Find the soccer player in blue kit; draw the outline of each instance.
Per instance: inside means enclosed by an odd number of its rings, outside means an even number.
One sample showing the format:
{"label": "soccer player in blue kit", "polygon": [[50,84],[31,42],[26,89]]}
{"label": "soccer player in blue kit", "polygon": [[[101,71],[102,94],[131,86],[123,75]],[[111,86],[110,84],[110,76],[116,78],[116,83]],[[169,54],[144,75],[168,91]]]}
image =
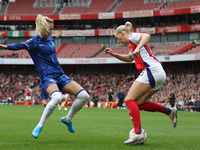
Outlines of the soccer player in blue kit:
{"label": "soccer player in blue kit", "polygon": [[72,106],[67,116],[61,117],[61,122],[65,124],[70,132],[73,133],[75,132],[74,128],[72,124],[72,119],[76,113],[80,110],[89,99],[88,93],[78,83],[66,76],[59,63],[55,53],[56,51],[53,38],[50,36],[54,27],[54,21],[46,16],[38,15],[36,19],[36,31],[37,35],[26,41],[21,43],[6,45],[0,45],[0,49],[17,50],[26,49],[29,53],[33,61],[38,75],[40,79],[41,84],[41,88],[45,90],[51,97],[51,100],[46,106],[39,122],[32,132],[32,136],[35,138],[38,138],[40,133],[43,128],[44,124],[48,118],[53,112],[56,107],[62,99],[62,93],[68,93],[77,97]]}

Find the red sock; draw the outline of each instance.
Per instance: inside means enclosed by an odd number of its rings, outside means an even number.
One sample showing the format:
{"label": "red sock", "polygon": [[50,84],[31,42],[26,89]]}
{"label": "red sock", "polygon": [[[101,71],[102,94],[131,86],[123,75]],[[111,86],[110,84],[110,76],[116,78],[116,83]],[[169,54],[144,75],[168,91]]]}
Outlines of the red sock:
{"label": "red sock", "polygon": [[143,104],[138,106],[140,110],[143,110],[153,112],[157,112],[155,111],[163,113],[167,115],[169,115],[170,111],[171,113],[170,109],[159,104],[151,101],[147,101]]}
{"label": "red sock", "polygon": [[59,107],[62,103],[62,100],[59,104]]}
{"label": "red sock", "polygon": [[129,114],[133,123],[135,129],[135,133],[137,134],[141,132],[141,125],[140,116],[140,112],[137,104],[135,100],[131,99],[130,99],[125,102],[129,110]]}
{"label": "red sock", "polygon": [[67,107],[67,101],[65,104],[65,107]]}

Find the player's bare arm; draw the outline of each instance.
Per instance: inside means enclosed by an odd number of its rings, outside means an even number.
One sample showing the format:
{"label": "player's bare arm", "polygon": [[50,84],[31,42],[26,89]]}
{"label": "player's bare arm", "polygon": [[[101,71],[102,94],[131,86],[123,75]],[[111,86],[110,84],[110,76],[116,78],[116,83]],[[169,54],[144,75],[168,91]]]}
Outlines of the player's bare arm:
{"label": "player's bare arm", "polygon": [[107,54],[109,54],[114,57],[122,61],[128,62],[132,62],[133,61],[133,57],[128,54],[122,54],[114,53],[111,48],[107,48],[103,51]]}
{"label": "player's bare arm", "polygon": [[7,49],[7,46],[2,44],[0,44],[0,49]]}

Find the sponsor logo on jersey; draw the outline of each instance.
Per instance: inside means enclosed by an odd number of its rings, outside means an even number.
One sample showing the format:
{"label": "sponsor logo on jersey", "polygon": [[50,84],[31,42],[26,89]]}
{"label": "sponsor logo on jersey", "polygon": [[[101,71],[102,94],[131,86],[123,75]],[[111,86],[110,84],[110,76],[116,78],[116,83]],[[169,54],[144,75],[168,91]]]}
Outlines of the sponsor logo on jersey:
{"label": "sponsor logo on jersey", "polygon": [[53,82],[53,79],[49,79],[50,82]]}

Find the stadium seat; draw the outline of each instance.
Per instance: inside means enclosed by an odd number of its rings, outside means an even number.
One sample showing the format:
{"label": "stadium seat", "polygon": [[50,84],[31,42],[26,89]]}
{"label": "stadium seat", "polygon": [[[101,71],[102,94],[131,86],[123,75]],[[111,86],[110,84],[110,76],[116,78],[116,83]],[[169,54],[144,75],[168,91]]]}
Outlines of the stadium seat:
{"label": "stadium seat", "polygon": [[85,13],[87,14],[98,13],[104,13],[108,11],[115,3],[115,0],[100,0],[102,1],[96,0],[92,0],[92,2],[89,7],[86,11]]}
{"label": "stadium seat", "polygon": [[128,0],[124,0],[115,11],[117,13],[122,12],[126,11],[124,12],[131,11],[135,11],[150,10],[159,9],[165,4],[163,3],[149,3],[145,4],[144,1],[145,0],[141,1],[136,1]]}
{"label": "stadium seat", "polygon": [[[117,53],[122,54],[128,54],[129,52],[129,48],[127,47],[112,47],[114,48],[111,47],[112,50]],[[104,53],[106,52],[102,52],[96,57],[113,57],[111,55],[107,54]]]}
{"label": "stadium seat", "polygon": [[87,44],[83,43],[71,43],[66,45],[59,51],[59,53],[57,55],[58,58],[88,58],[92,57],[99,52],[102,48],[101,43],[85,43]]}
{"label": "stadium seat", "polygon": [[188,7],[200,5],[200,0],[181,0],[183,1],[179,0],[181,1],[174,1],[169,4],[165,9],[171,9],[184,8],[188,8]]}
{"label": "stadium seat", "polygon": [[30,15],[35,15],[39,14],[46,15],[52,15],[56,8],[57,7],[46,7],[42,8],[34,8],[30,11]]}
{"label": "stadium seat", "polygon": [[184,54],[191,54],[200,53],[200,46],[197,46],[183,53]]}
{"label": "stadium seat", "polygon": [[[81,14],[85,13],[85,12],[87,8],[88,7],[64,7],[60,14]],[[78,11],[77,12],[77,10],[78,10]]]}
{"label": "stadium seat", "polygon": [[33,5],[35,2],[35,0],[15,0],[15,2],[10,2],[8,3],[8,7],[6,13],[6,15],[25,15],[30,14],[31,11],[33,7]]}
{"label": "stadium seat", "polygon": [[181,45],[166,45],[162,46],[164,45],[157,46],[152,49],[154,55],[157,56],[166,55],[170,53],[172,53],[182,48],[188,44],[183,44]]}

